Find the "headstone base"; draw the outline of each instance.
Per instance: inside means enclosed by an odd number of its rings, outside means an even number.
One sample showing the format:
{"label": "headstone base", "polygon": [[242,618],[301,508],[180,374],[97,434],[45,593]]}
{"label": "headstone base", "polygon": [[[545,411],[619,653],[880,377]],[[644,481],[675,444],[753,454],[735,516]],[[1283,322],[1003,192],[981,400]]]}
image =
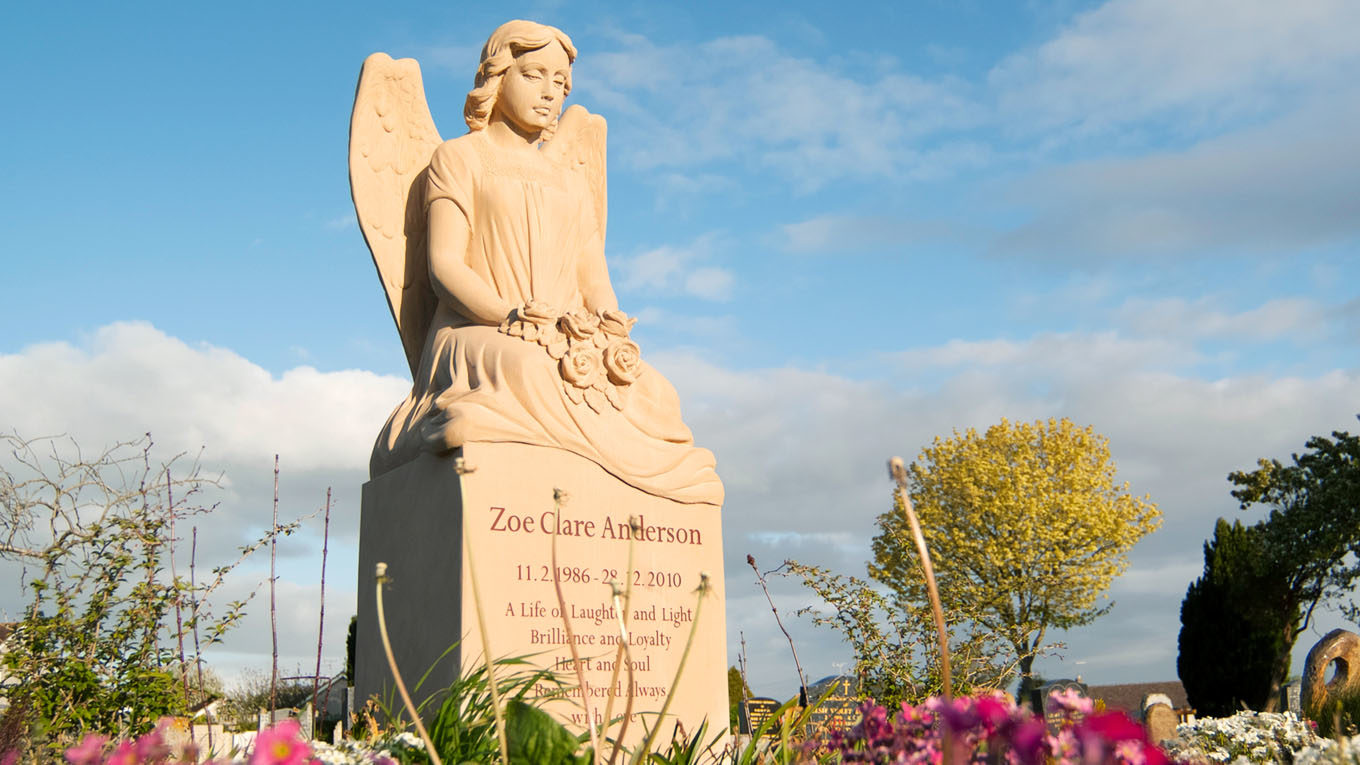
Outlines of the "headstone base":
{"label": "headstone base", "polygon": [[[587,716],[601,720],[612,688],[617,695],[612,715],[623,715],[629,681],[626,662],[611,685],[621,626],[610,582],[632,587],[627,613],[634,713],[624,740],[635,743],[653,725],[667,696],[673,697],[660,731],[666,739],[677,719],[691,735],[705,718],[714,736],[727,725],[725,608],[720,509],[714,505],[680,503],[650,495],[625,484],[590,461],[564,450],[510,443],[474,443],[445,458],[427,455],[372,480],[363,486],[355,673],[357,703],[378,695],[395,714],[400,705],[386,662],[376,619],[375,564],[386,562],[388,582],[383,595],[385,621],[398,667],[417,705],[449,686],[459,673],[484,661],[473,588],[472,565],[493,658],[526,657],[536,667],[554,668],[571,690],[542,707],[574,730],[583,731]],[[586,689],[579,688],[553,576],[552,551],[554,539],[565,614],[586,678]],[[698,612],[698,627],[681,677],[673,682]],[[558,518],[554,517],[554,488],[567,493]],[[701,573],[707,575],[707,594],[698,606]],[[428,670],[429,676],[417,692],[413,687]],[[460,456],[465,470],[461,476],[454,465]],[[423,713],[427,719],[436,712],[433,703]]]}

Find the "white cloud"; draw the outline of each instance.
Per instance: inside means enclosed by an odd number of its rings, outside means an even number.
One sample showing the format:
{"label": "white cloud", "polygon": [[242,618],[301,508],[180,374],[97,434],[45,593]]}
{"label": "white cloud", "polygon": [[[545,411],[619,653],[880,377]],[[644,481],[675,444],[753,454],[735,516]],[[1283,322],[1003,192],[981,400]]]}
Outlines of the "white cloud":
{"label": "white cloud", "polygon": [[[1149,493],[1165,514],[1165,527],[1133,549],[1130,572],[1111,591],[1119,605],[1108,618],[1064,636],[1087,676],[1111,682],[1172,676],[1178,600],[1216,517],[1240,515],[1223,477],[1263,456],[1286,456],[1312,434],[1350,427],[1360,393],[1360,371],[1339,369],[1306,377],[1242,377],[1203,381],[1170,368],[1163,357],[1194,358],[1194,347],[1104,333],[1066,333],[911,350],[899,360],[935,364],[936,382],[911,388],[794,368],[731,370],[696,354],[656,351],[647,357],[676,384],[698,443],[714,450],[729,493],[724,518],[730,644],[734,654],[743,631],[750,651],[787,651],[744,561],[749,552],[767,569],[790,557],[861,575],[876,516],[891,506],[884,461],[895,453],[909,459],[934,436],[998,421],[1067,416],[1108,436],[1121,475],[1136,493]],[[368,448],[388,409],[406,393],[407,381],[364,373],[294,370],[277,378],[228,350],[187,344],[140,323],[101,328],[82,344],[48,343],[0,357],[0,419],[25,432],[67,431],[87,442],[154,430],[169,449],[199,446],[231,479],[218,519],[200,529],[201,542],[222,555],[269,522],[272,454],[282,454],[284,505],[292,515],[319,507],[326,485],[337,486],[330,577],[334,585],[327,641],[336,652],[343,646],[343,620],[352,612],[358,494]],[[304,535],[281,546],[290,614],[282,626],[295,661],[305,661],[315,634],[316,521]],[[785,580],[771,584],[810,676],[827,675],[848,656],[838,638],[791,614],[813,597]],[[220,662],[267,666],[267,608],[257,596],[248,622],[227,645]],[[757,661],[752,666],[756,688],[779,694],[793,686],[781,662]],[[264,578],[257,563],[234,589]],[[1,606],[14,613],[16,601],[8,593]]]}
{"label": "white cloud", "polygon": [[843,74],[821,63],[786,52],[770,39],[757,36],[719,38],[695,45],[661,46],[639,36],[622,36],[619,50],[592,54],[588,63],[592,98],[627,127],[612,133],[623,138],[622,159],[636,168],[668,168],[719,161],[750,161],[758,167],[795,180],[808,190],[834,178],[934,174],[955,164],[976,162],[979,147],[970,143],[929,145],[926,139],[948,129],[975,125],[982,115],[966,94],[969,88],[959,81],[932,82],[905,72],[893,61],[859,62],[855,74]]}
{"label": "white cloud", "polygon": [[712,259],[717,242],[716,236],[709,234],[698,238],[686,246],[663,245],[630,257],[614,259],[622,276],[619,284],[622,289],[665,294],[683,294],[711,301],[730,300],[736,277],[730,269],[703,264]]}
{"label": "white cloud", "polygon": [[794,254],[835,254],[869,250],[894,250],[925,241],[936,240],[961,233],[957,226],[941,221],[925,221],[902,217],[849,214],[828,214],[777,227],[776,243],[781,249]]}
{"label": "white cloud", "polygon": [[734,277],[731,271],[717,267],[701,267],[693,271],[685,278],[684,289],[687,294],[706,299],[718,301],[730,298],[734,281]]}
{"label": "white cloud", "polygon": [[918,371],[944,367],[961,370],[1005,367],[1014,370],[1023,370],[1028,374],[1063,374],[1073,378],[1106,377],[1131,370],[1164,369],[1191,364],[1201,359],[1199,352],[1176,338],[1125,338],[1112,330],[1095,333],[1042,333],[1023,341],[997,340],[964,341],[952,339],[941,345],[903,351],[892,355],[904,369]]}
{"label": "white cloud", "polygon": [[1160,564],[1152,563],[1138,567],[1130,567],[1117,581],[1116,585],[1112,587],[1112,595],[1117,598],[1125,594],[1149,594],[1180,598],[1184,595],[1188,585],[1202,573],[1203,567],[1201,558],[1164,561]]}
{"label": "white cloud", "polygon": [[[1360,395],[1360,372],[1340,369],[1307,377],[1252,376],[1204,380],[1173,369],[1199,355],[1190,343],[1122,337],[1106,332],[1047,334],[1011,341],[991,340],[918,349],[903,355],[906,380],[922,381],[915,362],[939,364],[932,384],[906,389],[795,368],[728,371],[695,355],[653,354],[650,360],[676,383],[698,442],[715,450],[728,491],[725,519],[731,646],[736,652],[739,628],[746,631],[748,650],[787,651],[772,622],[745,594],[758,593],[743,559],[749,551],[766,569],[789,557],[862,576],[877,515],[889,509],[890,487],[883,463],[894,454],[910,459],[934,436],[969,427],[984,428],[1004,417],[1017,421],[1066,416],[1107,436],[1122,478],[1136,494],[1148,493],[1164,512],[1164,527],[1134,548],[1129,573],[1112,588],[1116,611],[1090,626],[1054,638],[1070,643],[1069,657],[1088,661],[1079,671],[1104,683],[1173,678],[1177,616],[1185,586],[1201,564],[1200,548],[1218,516],[1256,518],[1238,510],[1224,477],[1264,456],[1287,456],[1313,434],[1352,426]],[[810,675],[827,674],[848,655],[835,636],[798,619],[786,620]],[[781,580],[771,584],[786,614],[812,602],[812,596]],[[774,666],[756,676],[760,687],[789,691],[789,679]],[[1040,670],[1071,671],[1052,658]]]}
{"label": "white cloud", "polygon": [[1334,311],[1311,299],[1295,297],[1272,299],[1259,306],[1235,313],[1222,310],[1212,298],[1201,298],[1193,301],[1182,298],[1136,298],[1126,301],[1116,312],[1116,318],[1137,333],[1147,335],[1215,338],[1236,338],[1258,341],[1272,340],[1287,336],[1317,338],[1327,330],[1327,318]]}
{"label": "white cloud", "polygon": [[1352,241],[1360,234],[1360,153],[1353,149],[1352,127],[1360,117],[1360,90],[1350,87],[1303,109],[1257,127],[1209,139],[1182,150],[1167,150],[1135,157],[1083,161],[1035,173],[1014,186],[1012,201],[1034,212],[1031,220],[1004,234],[994,246],[1002,253],[1025,253],[1048,259],[1097,261],[1104,258],[1152,255],[1234,255],[1285,252]]}
{"label": "white cloud", "polygon": [[192,346],[139,321],[102,326],[77,346],[62,341],[31,346],[18,353],[0,356],[0,420],[21,433],[68,433],[81,442],[109,443],[151,432],[166,449],[194,451],[207,444],[217,459],[242,464],[264,465],[276,453],[288,455],[291,468],[306,470],[326,468],[365,469],[374,436],[389,412],[409,391],[409,381],[358,370],[323,372],[303,365],[277,376],[229,350],[208,345]]}
{"label": "white cloud", "polygon": [[694,253],[671,246],[661,246],[644,252],[630,258],[621,259],[619,266],[624,275],[622,286],[626,289],[663,289],[674,282],[686,261],[695,257]]}
{"label": "white cloud", "polygon": [[[77,343],[48,342],[0,356],[0,420],[6,429],[27,437],[65,433],[88,452],[150,432],[155,440],[153,459],[163,460],[183,451],[182,468],[197,456],[205,475],[224,475],[220,489],[206,492],[204,501],[220,503],[213,513],[184,520],[177,550],[181,574],[187,574],[190,526],[198,526],[198,576],[239,556],[237,548],[259,537],[271,522],[274,454],[280,455],[280,519],[286,521],[310,514],[324,505],[327,487],[333,487],[326,642],[329,667],[343,654],[346,623],[353,612],[359,489],[367,474],[368,451],[387,414],[409,392],[409,381],[356,370],[325,372],[300,366],[277,377],[232,351],[206,344],[191,345],[138,321],[105,325]],[[279,544],[281,584],[280,637],[285,664],[310,668],[315,659],[321,517],[316,514],[299,534]],[[268,667],[268,598],[263,589],[247,609],[247,620],[211,658],[230,676],[245,666]],[[267,555],[258,555],[229,579],[214,601],[220,606],[267,579]],[[16,614],[24,596],[15,588],[0,588],[0,611]]]}
{"label": "white cloud", "polygon": [[1033,49],[1008,57],[993,68],[988,81],[998,93],[1001,118],[1025,132],[1068,130],[1078,133],[1096,132],[1150,118],[1174,118],[1178,130],[1193,130],[1199,125],[1214,126],[1226,120],[1268,113],[1303,92],[1326,92],[1331,86],[1350,82],[1355,65],[1360,61],[1360,7],[1346,0],[1302,0],[1285,4],[1266,0],[1207,0],[1199,3],[1170,0],[1113,0],[1076,17],[1052,39]]}

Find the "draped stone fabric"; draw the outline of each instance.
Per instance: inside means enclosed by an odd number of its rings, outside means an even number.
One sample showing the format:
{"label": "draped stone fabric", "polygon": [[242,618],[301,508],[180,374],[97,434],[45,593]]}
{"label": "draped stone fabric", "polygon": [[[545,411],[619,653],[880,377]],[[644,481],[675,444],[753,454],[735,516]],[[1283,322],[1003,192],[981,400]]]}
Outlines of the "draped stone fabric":
{"label": "draped stone fabric", "polygon": [[[710,451],[697,447],[681,417],[678,397],[667,379],[643,361],[618,405],[597,407],[572,399],[559,362],[543,345],[505,333],[504,327],[477,325],[440,300],[426,337],[411,396],[395,410],[379,437],[370,463],[373,477],[415,458],[423,448],[445,449],[469,442],[513,442],[562,448],[588,458],[623,481],[646,492],[682,502],[721,505],[724,493]],[[558,315],[585,311],[577,262],[599,231],[589,192],[579,175],[536,155],[501,151],[479,130],[441,144],[429,164],[424,205],[448,199],[466,216],[470,232],[466,264],[510,305],[542,304]]]}

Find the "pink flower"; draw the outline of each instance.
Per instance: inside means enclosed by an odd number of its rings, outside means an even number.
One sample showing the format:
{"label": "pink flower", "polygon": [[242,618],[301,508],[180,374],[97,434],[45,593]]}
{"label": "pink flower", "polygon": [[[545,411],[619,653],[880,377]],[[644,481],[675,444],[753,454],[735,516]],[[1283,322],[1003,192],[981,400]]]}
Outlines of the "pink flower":
{"label": "pink flower", "polygon": [[1010,742],[1011,748],[1021,763],[1029,765],[1037,765],[1046,761],[1044,748],[1047,731],[1045,723],[1040,719],[1029,718],[1019,723],[1014,729],[1011,735]]}
{"label": "pink flower", "polygon": [[161,719],[154,730],[138,738],[134,744],[134,755],[137,762],[148,763],[160,762],[169,757],[171,749],[165,742],[163,732],[173,724],[173,720],[167,717]]}
{"label": "pink flower", "polygon": [[1146,733],[1142,725],[1131,719],[1125,713],[1113,710],[1088,717],[1079,727],[1079,731],[1093,733],[1110,742],[1114,742],[1130,740],[1141,742],[1146,742]]}
{"label": "pink flower", "polygon": [[1010,717],[1010,710],[1002,699],[995,696],[981,696],[976,699],[975,707],[979,717],[989,730],[994,730],[1004,724]]}
{"label": "pink flower", "polygon": [[140,759],[137,754],[131,741],[125,740],[119,742],[115,749],[105,762],[105,765],[139,765]]}
{"label": "pink flower", "polygon": [[109,741],[106,737],[93,734],[88,734],[79,745],[67,749],[65,753],[66,760],[73,765],[99,765],[102,761],[103,746]]}
{"label": "pink flower", "polygon": [[310,746],[300,738],[300,726],[296,720],[289,719],[280,722],[262,731],[257,735],[249,764],[254,765],[305,765],[310,761],[311,753]]}
{"label": "pink flower", "polygon": [[1075,713],[1081,715],[1090,715],[1094,709],[1094,704],[1092,700],[1083,696],[1074,688],[1067,688],[1061,691],[1053,691],[1050,695],[1050,699],[1060,708],[1070,713]]}

